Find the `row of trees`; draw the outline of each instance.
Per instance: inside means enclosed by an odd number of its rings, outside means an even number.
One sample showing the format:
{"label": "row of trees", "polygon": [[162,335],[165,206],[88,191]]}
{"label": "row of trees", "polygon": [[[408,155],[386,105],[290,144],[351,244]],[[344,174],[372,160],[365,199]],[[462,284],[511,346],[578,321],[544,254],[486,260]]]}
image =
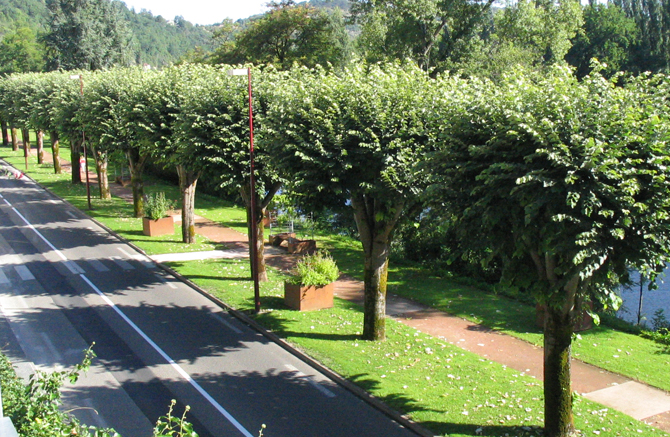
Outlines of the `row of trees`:
{"label": "row of trees", "polygon": [[519,70],[501,78],[499,83],[447,75],[431,78],[414,64],[348,67],[339,73],[298,68],[285,72],[261,71],[255,84],[257,192],[249,191],[248,118],[246,83],[222,69],[200,65],[186,65],[157,72],[121,68],[86,76],[83,98],[77,82],[60,73],[18,75],[0,81],[0,118],[11,126],[51,133],[57,159],[59,137],[67,138],[71,146],[74,182],[78,182],[78,156],[83,128],[100,178],[100,197],[108,197],[106,163],[112,153],[125,153],[132,176],[135,212],[142,216],[142,172],[148,157],[178,170],[182,195],[183,242],[193,241],[193,194],[203,173],[217,178],[220,185],[239,192],[249,208],[251,195],[256,197],[260,242],[263,211],[280,187],[296,196],[302,206],[348,211],[354,217],[364,252],[365,290],[363,338],[381,341],[385,336],[384,317],[389,248],[398,224],[438,210],[455,221],[462,246],[484,251],[501,264],[506,284],[528,290],[548,309],[545,330],[545,426],[548,437],[572,435],[570,351],[574,322],[588,300],[604,306],[617,306],[614,284],[628,282],[628,268],[637,268],[649,277],[664,267],[670,248],[670,170],[668,148],[670,125],[666,98],[670,83],[666,77],[640,78],[618,87],[597,74],[579,82],[568,68],[553,68],[541,76]]}

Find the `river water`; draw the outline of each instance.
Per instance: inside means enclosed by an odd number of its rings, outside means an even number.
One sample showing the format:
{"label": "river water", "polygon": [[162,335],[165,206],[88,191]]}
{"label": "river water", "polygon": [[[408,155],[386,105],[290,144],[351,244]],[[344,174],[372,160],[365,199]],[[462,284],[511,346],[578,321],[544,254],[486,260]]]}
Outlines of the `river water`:
{"label": "river water", "polygon": [[[642,297],[641,324],[649,328],[653,328],[652,321],[657,310],[662,310],[665,317],[670,321],[670,272],[666,270],[666,274],[657,280],[658,289],[654,290],[648,290],[647,283],[642,286]],[[622,289],[620,293],[623,303],[616,316],[637,325],[638,318],[640,295],[640,284]],[[639,282],[639,276],[633,278],[635,282]]]}

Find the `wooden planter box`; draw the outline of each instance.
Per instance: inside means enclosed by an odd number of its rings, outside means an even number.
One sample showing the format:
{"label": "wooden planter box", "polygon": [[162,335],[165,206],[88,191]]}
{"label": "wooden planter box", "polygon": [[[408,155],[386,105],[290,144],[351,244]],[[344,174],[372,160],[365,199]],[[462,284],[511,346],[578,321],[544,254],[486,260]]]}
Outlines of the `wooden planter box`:
{"label": "wooden planter box", "polygon": [[285,283],[284,303],[289,307],[301,311],[305,311],[329,308],[333,308],[333,298],[334,282],[322,287],[305,287],[298,284]]}
{"label": "wooden planter box", "polygon": [[174,234],[174,220],[172,216],[168,216],[157,220],[153,220],[144,216],[143,221],[143,234],[149,236],[157,236],[161,235]]}
{"label": "wooden planter box", "polygon": [[294,238],[288,239],[288,253],[293,254],[314,254],[316,251],[316,240],[299,240]]}
{"label": "wooden planter box", "polygon": [[288,240],[295,238],[295,233],[281,233],[277,234],[271,235],[269,237],[269,242],[272,246],[279,247],[281,246],[283,242],[288,242]]}

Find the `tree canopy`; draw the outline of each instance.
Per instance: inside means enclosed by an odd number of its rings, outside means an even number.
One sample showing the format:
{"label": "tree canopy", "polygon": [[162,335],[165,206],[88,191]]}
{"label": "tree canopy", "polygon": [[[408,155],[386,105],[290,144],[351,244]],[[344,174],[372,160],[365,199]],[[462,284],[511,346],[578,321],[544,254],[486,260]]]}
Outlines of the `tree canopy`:
{"label": "tree canopy", "polygon": [[96,70],[114,65],[129,65],[134,59],[136,49],[133,44],[132,33],[122,16],[118,4],[105,0],[47,0],[47,7],[49,11],[48,31],[43,38],[47,49],[47,69],[52,70],[71,70],[75,69]]}
{"label": "tree canopy", "polygon": [[236,31],[229,21],[227,27],[218,33],[222,46],[213,54],[212,61],[216,63],[236,64],[249,62],[275,65],[284,69],[289,68],[295,63],[306,66],[325,65],[329,63],[339,66],[343,65],[349,54],[348,42],[349,38],[344,28],[344,22],[341,13],[328,13],[305,4],[297,5],[291,0],[282,0],[278,3],[270,2],[271,10],[260,18],[250,22],[247,27],[237,32],[232,39],[228,36]]}
{"label": "tree canopy", "polygon": [[[572,396],[570,388],[570,348],[575,322],[589,301],[606,308],[619,306],[614,285],[629,280],[628,269],[637,268],[649,275],[663,269],[670,252],[670,180],[668,172],[668,120],[666,114],[648,100],[646,92],[635,86],[619,88],[596,74],[580,84],[569,69],[562,68],[540,78],[513,72],[499,87],[487,82],[473,82],[462,102],[446,99],[437,115],[443,133],[438,135],[440,150],[426,163],[434,182],[427,193],[434,205],[447,208],[457,219],[457,229],[462,237],[487,246],[493,255],[503,258],[503,282],[510,286],[528,289],[546,309],[545,332],[545,435],[552,437],[573,435]],[[447,101],[461,109],[446,108]]]}

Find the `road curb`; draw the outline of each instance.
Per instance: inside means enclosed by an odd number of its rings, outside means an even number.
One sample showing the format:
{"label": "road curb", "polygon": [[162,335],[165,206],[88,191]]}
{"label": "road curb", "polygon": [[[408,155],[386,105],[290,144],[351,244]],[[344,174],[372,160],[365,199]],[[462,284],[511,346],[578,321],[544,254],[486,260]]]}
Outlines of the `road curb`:
{"label": "road curb", "polygon": [[[422,437],[432,437],[436,435],[412,420],[407,416],[399,413],[363,389],[307,355],[292,345],[248,316],[243,312],[231,307],[223,301],[212,295],[184,276],[162,263],[153,260],[140,248],[133,243],[127,240],[105,225],[94,218],[87,215],[85,211],[78,208],[66,200],[61,198],[50,190],[40,184],[28,175],[24,173],[23,177],[38,185],[56,199],[58,199],[83,216],[92,221],[117,239],[148,258],[161,269],[172,275],[220,307],[239,320],[282,348],[321,373],[357,397],[375,408],[404,427]],[[10,164],[3,160],[6,165],[16,169]]]}

